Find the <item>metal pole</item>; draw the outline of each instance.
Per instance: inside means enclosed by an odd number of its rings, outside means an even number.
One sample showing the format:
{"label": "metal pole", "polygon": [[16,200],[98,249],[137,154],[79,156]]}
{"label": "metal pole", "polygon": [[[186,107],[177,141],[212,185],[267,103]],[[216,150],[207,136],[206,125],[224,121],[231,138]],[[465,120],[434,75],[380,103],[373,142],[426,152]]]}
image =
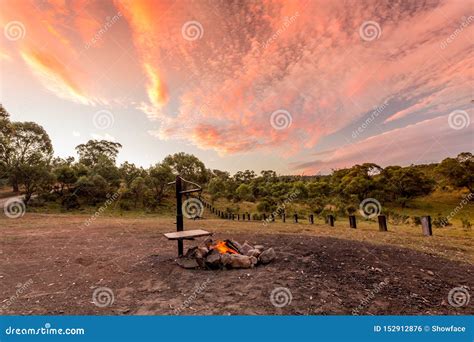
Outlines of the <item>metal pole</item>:
{"label": "metal pole", "polygon": [[[177,230],[178,232],[183,231],[184,227],[183,221],[182,204],[182,181],[179,175],[177,176],[176,177],[176,201],[177,207],[176,222]],[[183,241],[182,239],[178,239],[178,256],[183,256]]]}

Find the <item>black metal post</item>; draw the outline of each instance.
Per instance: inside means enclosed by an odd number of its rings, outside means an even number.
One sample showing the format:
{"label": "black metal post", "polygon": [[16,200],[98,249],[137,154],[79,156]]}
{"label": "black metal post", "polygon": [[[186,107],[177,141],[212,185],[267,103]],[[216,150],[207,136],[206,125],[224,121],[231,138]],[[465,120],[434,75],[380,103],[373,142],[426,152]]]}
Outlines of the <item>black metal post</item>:
{"label": "black metal post", "polygon": [[[177,230],[178,232],[183,231],[184,227],[183,219],[182,206],[182,181],[179,175],[177,176],[176,177],[176,202],[177,206],[176,221]],[[178,239],[178,256],[183,256],[184,249],[183,246],[183,241],[182,239]]]}
{"label": "black metal post", "polygon": [[334,217],[333,215],[329,215],[327,216],[327,220],[329,224],[329,225],[333,227],[334,225]]}
{"label": "black metal post", "polygon": [[350,228],[357,228],[356,220],[356,216],[355,215],[351,215],[350,214],[349,219]]}
{"label": "black metal post", "polygon": [[387,230],[387,225],[386,216],[384,215],[379,215],[378,218],[379,227],[379,231],[386,232]]}

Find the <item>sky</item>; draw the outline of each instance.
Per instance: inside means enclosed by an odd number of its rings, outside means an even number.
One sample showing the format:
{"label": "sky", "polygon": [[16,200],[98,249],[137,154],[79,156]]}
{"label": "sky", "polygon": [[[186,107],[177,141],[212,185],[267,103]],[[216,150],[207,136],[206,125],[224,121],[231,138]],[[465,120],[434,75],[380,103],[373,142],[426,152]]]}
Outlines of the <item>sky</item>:
{"label": "sky", "polygon": [[75,155],[74,147],[91,139],[105,139],[120,142],[123,146],[118,159],[146,167],[161,161],[166,155],[182,151],[196,155],[210,168],[235,172],[239,170],[275,170],[280,174],[328,174],[331,170],[368,162],[386,165],[405,165],[436,162],[464,151],[474,152],[473,98],[474,2],[465,0],[435,1],[344,1],[340,0],[264,1],[54,0],[0,0],[0,100],[14,121],[36,121],[50,134],[57,157]]}

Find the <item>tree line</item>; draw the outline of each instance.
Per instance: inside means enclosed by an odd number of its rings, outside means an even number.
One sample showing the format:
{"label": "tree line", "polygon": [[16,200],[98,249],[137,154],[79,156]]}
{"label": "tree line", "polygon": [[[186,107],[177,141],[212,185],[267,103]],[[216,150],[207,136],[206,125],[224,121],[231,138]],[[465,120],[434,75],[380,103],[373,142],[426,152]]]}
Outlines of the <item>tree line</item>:
{"label": "tree line", "polygon": [[233,175],[225,171],[207,168],[196,156],[182,152],[167,156],[160,162],[146,169],[126,161],[118,166],[116,160],[122,146],[120,143],[103,140],[90,140],[75,147],[78,157],[55,158],[51,140],[44,128],[33,122],[11,122],[9,114],[0,103],[0,185],[10,186],[13,192],[24,194],[24,201],[27,206],[33,198],[43,202],[56,202],[67,210],[98,205],[115,193],[120,193],[120,207],[126,210],[141,209],[154,210],[173,195],[172,188],[167,186],[178,173],[186,179],[201,184],[212,201],[223,198],[234,203],[245,201],[256,203],[259,212],[272,212],[291,196],[292,200],[307,205],[314,213],[321,213],[329,206],[348,213],[354,213],[359,203],[367,198],[375,198],[382,203],[392,203],[405,207],[416,197],[428,195],[437,188],[446,189],[465,189],[471,193],[474,189],[474,156],[469,152],[460,153],[457,157],[445,159],[441,162],[427,165],[395,166],[381,167],[377,164],[367,163],[333,171],[330,175],[304,176],[282,176],[271,170],[264,170],[258,174],[251,170],[239,171]]}

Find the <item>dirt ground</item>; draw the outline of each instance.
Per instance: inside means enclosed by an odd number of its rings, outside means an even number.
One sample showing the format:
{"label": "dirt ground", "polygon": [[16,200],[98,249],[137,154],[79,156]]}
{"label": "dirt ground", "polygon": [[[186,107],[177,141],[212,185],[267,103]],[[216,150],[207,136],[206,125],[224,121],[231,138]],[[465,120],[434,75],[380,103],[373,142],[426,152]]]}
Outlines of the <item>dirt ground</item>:
{"label": "dirt ground", "polygon": [[[277,260],[270,264],[252,269],[214,271],[181,269],[175,262],[177,251],[176,242],[167,240],[162,233],[175,230],[173,219],[115,218],[106,217],[98,219],[85,226],[86,216],[48,215],[28,214],[19,219],[0,219],[0,307],[4,314],[29,314],[56,315],[60,314],[135,315],[271,315],[275,314],[304,315],[348,314],[474,314],[473,300],[467,305],[457,308],[448,304],[448,294],[451,289],[462,286],[472,289],[474,282],[474,268],[472,263],[453,260],[394,245],[356,241],[349,236],[341,234],[344,239],[328,236],[326,227],[313,225],[310,232],[293,229],[292,234],[282,233],[284,227],[262,229],[261,224],[217,220],[185,221],[186,229],[201,228],[214,232],[215,239],[233,238],[238,241],[273,247],[277,253]],[[112,289],[114,300],[109,306],[99,307],[93,303],[93,291],[102,286]],[[184,243],[186,248],[198,244],[199,240]],[[351,230],[350,234],[364,234],[362,230]]]}

